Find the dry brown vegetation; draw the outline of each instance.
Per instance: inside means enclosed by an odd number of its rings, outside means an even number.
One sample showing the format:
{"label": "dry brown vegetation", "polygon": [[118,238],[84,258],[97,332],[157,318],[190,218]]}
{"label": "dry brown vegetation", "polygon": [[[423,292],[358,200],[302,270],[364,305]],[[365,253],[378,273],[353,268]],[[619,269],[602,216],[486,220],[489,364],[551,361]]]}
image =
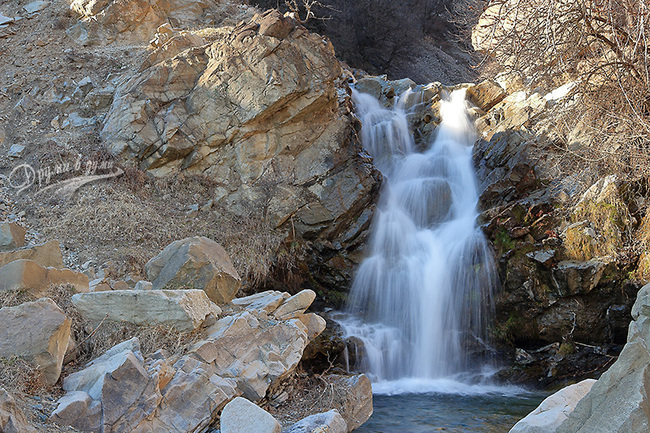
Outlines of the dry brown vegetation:
{"label": "dry brown vegetation", "polygon": [[480,44],[486,55],[482,66],[489,75],[497,70],[519,74],[527,79],[529,87],[549,90],[561,84],[574,81],[576,85],[572,91],[575,103],[568,107],[555,125],[560,137],[559,148],[573,155],[569,161],[577,161],[594,169],[598,174],[613,173],[633,179],[649,177],[650,160],[650,2],[643,0],[497,0],[490,2],[483,16],[484,23],[491,23],[480,36]]}
{"label": "dry brown vegetation", "polygon": [[[236,268],[248,287],[258,285],[266,279],[285,237],[283,233],[272,230],[255,206],[251,206],[248,215],[240,217],[217,205],[210,206],[215,184],[205,177],[178,175],[174,177],[157,178],[134,168],[126,168],[124,175],[116,179],[84,187],[66,202],[41,203],[35,200],[26,202],[28,213],[45,239],[60,239],[66,249],[77,255],[75,262],[79,264],[91,259],[99,264],[112,262],[119,277],[125,274],[142,275],[144,264],[171,242],[187,237],[206,236],[221,244],[229,254]],[[189,204],[198,204],[201,209],[197,216],[188,215]]]}

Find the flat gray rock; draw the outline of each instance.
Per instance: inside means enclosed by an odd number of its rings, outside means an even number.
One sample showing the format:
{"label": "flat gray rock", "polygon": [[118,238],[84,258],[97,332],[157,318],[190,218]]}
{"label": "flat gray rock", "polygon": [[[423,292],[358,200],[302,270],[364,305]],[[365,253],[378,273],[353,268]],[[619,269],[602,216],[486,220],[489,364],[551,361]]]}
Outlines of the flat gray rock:
{"label": "flat gray rock", "polygon": [[37,0],[26,5],[22,8],[29,14],[33,14],[39,12],[49,6],[50,2],[48,1],[41,0]]}

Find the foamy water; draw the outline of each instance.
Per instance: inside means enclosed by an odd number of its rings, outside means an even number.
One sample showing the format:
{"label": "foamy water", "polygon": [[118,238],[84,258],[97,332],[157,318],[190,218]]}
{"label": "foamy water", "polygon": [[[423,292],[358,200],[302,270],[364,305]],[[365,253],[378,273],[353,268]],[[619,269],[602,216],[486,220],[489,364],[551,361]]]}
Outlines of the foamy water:
{"label": "foamy water", "polygon": [[362,125],[361,135],[364,147],[373,157],[376,165],[386,177],[379,204],[374,216],[368,255],[359,268],[351,290],[347,312],[339,321],[345,333],[363,341],[362,363],[359,367],[372,378],[374,392],[381,394],[409,392],[427,392],[473,394],[508,391],[479,379],[481,367],[472,364],[467,345],[485,342],[495,280],[492,258],[482,231],[476,226],[478,193],[472,159],[472,150],[475,134],[467,114],[464,91],[456,91],[441,106],[442,122],[437,131],[435,139],[425,151],[417,152],[403,102],[414,95],[405,94],[395,107],[386,110],[374,97],[355,92],[353,96]]}

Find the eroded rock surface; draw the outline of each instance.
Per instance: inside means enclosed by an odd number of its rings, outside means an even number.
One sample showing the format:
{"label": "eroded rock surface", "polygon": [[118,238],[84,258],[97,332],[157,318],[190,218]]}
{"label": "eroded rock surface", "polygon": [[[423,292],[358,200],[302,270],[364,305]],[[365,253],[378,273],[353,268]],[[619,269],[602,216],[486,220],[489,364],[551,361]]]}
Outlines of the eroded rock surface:
{"label": "eroded rock surface", "polygon": [[[135,431],[186,432],[202,431],[217,417],[220,410],[234,397],[242,395],[254,402],[261,400],[271,385],[288,376],[296,367],[306,346],[316,334],[315,329],[304,325],[302,319],[311,322],[314,318],[297,311],[310,306],[302,301],[289,303],[292,318],[281,320],[271,316],[272,309],[260,308],[262,299],[266,299],[277,309],[287,300],[291,299],[289,295],[266,292],[227,306],[230,315],[201,330],[201,339],[192,345],[184,356],[169,356],[160,351],[146,358],[141,355],[138,339],[134,339],[121,343],[64,380],[64,388],[67,392],[50,419],[62,425],[71,425],[83,431],[102,431],[125,432]],[[358,389],[357,380],[344,385],[352,390]],[[139,295],[156,294],[156,291],[130,291]],[[97,292],[90,295],[110,296],[111,292]],[[350,413],[358,419],[355,410],[351,406]],[[146,311],[145,303],[139,306]],[[86,300],[92,302],[92,296]],[[194,291],[177,291],[187,293]]]}
{"label": "eroded rock surface", "polygon": [[340,80],[342,71],[329,42],[280,16],[259,15],[235,28],[222,28],[213,32],[209,38],[192,41],[185,36],[183,50],[156,51],[152,56],[151,65],[118,87],[115,99],[106,119],[101,135],[111,152],[139,162],[142,167],[160,175],[180,171],[205,174],[217,182],[215,202],[224,204],[234,214],[245,216],[252,210],[265,210],[271,227],[290,227],[296,234],[310,238],[318,235],[344,247],[360,235],[367,225],[367,217],[359,218],[373,200],[377,176],[354,138],[354,125],[345,89]]}
{"label": "eroded rock surface", "polygon": [[210,316],[216,318],[221,312],[218,306],[211,302],[203,290],[195,289],[182,290],[116,290],[77,294],[73,296],[72,301],[82,316],[93,323],[98,324],[104,319],[115,322],[127,322],[139,325],[160,325],[171,326],[180,331],[192,330],[200,327],[206,318]]}
{"label": "eroded rock surface", "polygon": [[51,299],[43,298],[36,301],[24,303],[15,307],[0,308],[0,357],[19,356],[34,364],[43,374],[45,382],[51,385],[57,382],[60,375],[64,357],[69,344],[71,321]]}

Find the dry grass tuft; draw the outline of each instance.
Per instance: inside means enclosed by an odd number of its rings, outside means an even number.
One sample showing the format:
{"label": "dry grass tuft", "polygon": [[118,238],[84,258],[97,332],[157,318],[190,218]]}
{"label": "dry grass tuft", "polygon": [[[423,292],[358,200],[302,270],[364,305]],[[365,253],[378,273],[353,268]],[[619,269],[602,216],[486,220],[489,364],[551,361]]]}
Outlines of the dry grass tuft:
{"label": "dry grass tuft", "polygon": [[181,332],[172,327],[159,325],[151,326],[138,326],[128,323],[114,323],[104,322],[93,335],[89,335],[96,329],[87,326],[81,334],[89,338],[83,342],[78,350],[79,355],[76,364],[80,367],[105,353],[110,348],[124,341],[134,338],[138,338],[142,354],[145,358],[161,349],[166,350],[171,356],[184,354],[192,343],[200,339],[200,331],[189,331]]}
{"label": "dry grass tuft", "polygon": [[237,216],[218,206],[202,209],[196,217],[188,216],[187,212],[189,204],[197,204],[202,208],[211,201],[215,186],[209,179],[196,176],[178,176],[174,178],[157,179],[136,169],[127,169],[120,181],[99,183],[92,188],[84,188],[68,203],[54,205],[53,209],[45,207],[32,207],[38,228],[47,238],[63,240],[66,247],[78,254],[78,262],[92,260],[98,263],[114,262],[118,274],[144,275],[144,264],[171,242],[188,237],[205,236],[221,244],[229,254],[235,267],[247,286],[257,285],[267,278],[285,235],[270,228],[264,217],[252,206],[247,216]]}
{"label": "dry grass tuft", "polygon": [[12,290],[10,291],[4,291],[0,292],[0,308],[9,307],[14,307],[22,304],[28,302],[35,300],[35,298],[25,290]]}
{"label": "dry grass tuft", "polygon": [[44,383],[42,374],[31,364],[24,360],[16,356],[0,358],[0,387],[5,389],[11,394],[15,396],[20,396],[26,394],[32,395],[46,390],[46,386]]}

